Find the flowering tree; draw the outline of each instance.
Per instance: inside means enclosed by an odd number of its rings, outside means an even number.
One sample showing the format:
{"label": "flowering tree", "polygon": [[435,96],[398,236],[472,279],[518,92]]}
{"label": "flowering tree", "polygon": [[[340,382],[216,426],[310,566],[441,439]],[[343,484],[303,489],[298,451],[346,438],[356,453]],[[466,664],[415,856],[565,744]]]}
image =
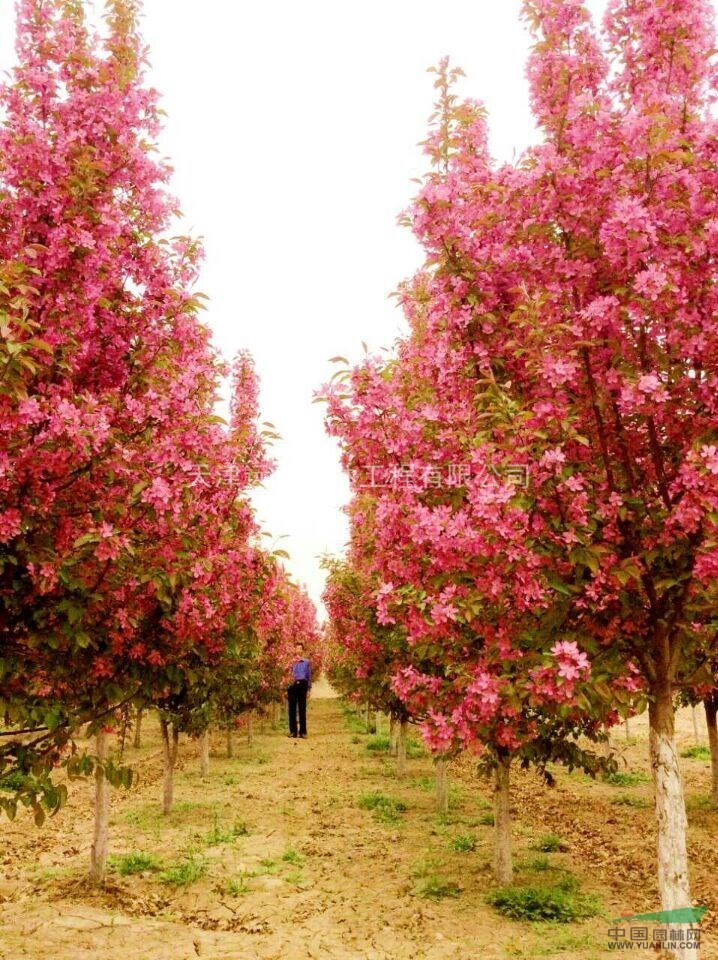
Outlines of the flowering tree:
{"label": "flowering tree", "polygon": [[[12,762],[28,775],[20,795],[42,817],[38,794],[53,808],[64,796],[49,775],[64,755],[71,774],[92,770],[84,759],[61,753],[82,723],[97,729],[98,786],[94,873],[101,880],[106,853],[107,759],[105,724],[124,703],[144,703],[180,684],[183,666],[197,654],[208,661],[222,655],[227,606],[239,598],[231,579],[246,560],[245,545],[254,528],[250,508],[240,498],[261,455],[252,423],[238,415],[229,432],[214,413],[223,368],[210,347],[208,329],[198,320],[199,299],[192,293],[200,252],[193,239],[169,237],[176,205],[165,189],[170,170],[151,157],[159,116],[156,93],[143,85],[143,49],[136,28],[137,5],[131,0],[108,3],[106,36],[101,40],[85,25],[81,2],[25,0],[18,5],[17,42],[19,61],[12,82],[0,90],[4,122],[0,135],[0,263],[3,337],[0,378],[0,558],[1,627],[0,705],[9,729],[0,740],[0,767]],[[252,409],[256,391],[246,357],[236,360],[234,412]],[[13,816],[17,798],[8,798],[2,805]]]}
{"label": "flowering tree", "polygon": [[[351,568],[333,565],[326,596],[332,632],[341,651],[337,657],[348,685],[363,683],[400,704],[402,713],[418,721],[424,738],[436,761],[438,785],[444,784],[445,758],[466,749],[482,753],[482,767],[494,777],[495,825],[495,874],[501,884],[511,881],[509,778],[512,762],[535,766],[550,780],[547,763],[558,762],[595,774],[607,762],[579,745],[579,738],[602,739],[601,724],[616,722],[615,698],[630,696],[622,682],[602,691],[600,666],[592,678],[588,658],[572,639],[546,643],[545,624],[565,621],[568,603],[519,605],[495,571],[500,556],[482,536],[480,550],[475,545],[486,517],[472,511],[469,496],[485,508],[488,498],[516,499],[501,480],[479,474],[476,482],[464,479],[466,490],[427,481],[452,466],[452,445],[446,428],[438,438],[426,432],[425,409],[413,410],[412,398],[426,390],[409,358],[422,342],[402,343],[401,360],[390,369],[376,368],[370,359],[352,373],[342,395],[330,391],[330,430],[342,439],[345,462],[354,477],[355,497],[351,504]],[[409,477],[391,453],[400,448],[417,475]],[[451,424],[449,400],[442,423]],[[363,483],[368,462],[373,483]],[[515,536],[508,523],[504,536]],[[503,518],[492,515],[492,527]]]}
{"label": "flowering tree", "polygon": [[[684,801],[673,733],[675,691],[710,679],[697,624],[718,567],[716,541],[718,456],[715,441],[718,340],[713,279],[716,226],[714,123],[710,115],[713,40],[711,10],[703,0],[615,0],[609,6],[601,47],[583,3],[536,0],[523,6],[537,40],[529,63],[532,103],[544,140],[513,165],[495,166],[488,157],[484,112],[478,103],[457,101],[444,66],[437,80],[441,98],[427,147],[436,166],[406,218],[427,250],[427,265],[400,293],[413,335],[400,348],[394,369],[367,362],[350,385],[362,402],[343,409],[342,386],[335,387],[329,415],[353,438],[349,467],[392,464],[400,490],[378,506],[376,530],[386,545],[380,603],[390,618],[394,600],[406,608],[410,637],[442,648],[446,637],[486,632],[509,663],[520,640],[548,661],[523,686],[548,699],[590,665],[593,689],[608,702],[645,694],[649,700],[650,746],[658,826],[658,881],[664,909],[690,906]],[[487,721],[491,704],[511,703],[507,674],[482,663],[469,709],[451,713],[451,733]],[[452,495],[415,495],[417,473],[421,489],[454,487]],[[462,651],[453,640],[444,653],[452,671]],[[454,464],[459,479],[437,483],[435,477]],[[396,378],[407,382],[402,403],[394,402]],[[520,485],[498,482],[519,471]],[[393,422],[387,450],[384,429]],[[392,553],[391,544],[414,547]],[[517,734],[506,722],[508,741]]]}
{"label": "flowering tree", "polygon": [[393,688],[392,680],[400,665],[405,662],[406,632],[398,624],[382,624],[377,620],[376,599],[377,576],[366,563],[362,565],[359,543],[372,533],[366,512],[357,509],[352,517],[351,534],[353,546],[349,560],[327,558],[323,563],[328,572],[323,599],[329,615],[327,634],[328,675],[333,686],[343,694],[360,702],[368,702],[372,708],[385,712],[390,717],[390,749],[396,752],[398,777],[406,775],[406,737],[410,714],[405,703]]}

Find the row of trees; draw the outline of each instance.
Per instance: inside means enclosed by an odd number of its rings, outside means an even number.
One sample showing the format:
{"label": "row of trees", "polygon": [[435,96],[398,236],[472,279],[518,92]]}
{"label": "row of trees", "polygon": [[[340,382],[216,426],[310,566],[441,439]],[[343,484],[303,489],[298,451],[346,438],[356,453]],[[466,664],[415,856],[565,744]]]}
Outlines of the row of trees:
{"label": "row of trees", "polygon": [[496,773],[497,879],[510,880],[508,781],[511,765],[560,761],[596,772],[600,763],[590,748],[619,717],[648,707],[658,835],[658,882],[664,910],[691,906],[683,790],[674,738],[676,698],[704,699],[715,746],[716,582],[718,571],[718,385],[716,127],[710,112],[714,77],[713,12],[704,0],[613,1],[600,40],[583,2],[524,0],[523,11],[536,38],[528,67],[533,113],[543,139],[515,163],[498,165],[490,158],[484,108],[454,95],[456,72],[443,61],[435,76],[438,99],[426,147],[433,167],[404,219],[426,249],[426,265],[398,291],[410,330],[389,358],[372,357],[337,375],[324,392],[329,433],[338,438],[352,485],[350,549],[345,561],[332,563],[327,593],[334,677],[349,690],[362,686],[379,706],[413,717],[436,756],[474,749]]}
{"label": "row of trees", "polygon": [[[137,0],[108,0],[101,31],[87,22],[82,0],[21,0],[17,6],[17,68],[0,93],[0,711],[7,728],[0,733],[0,773],[15,772],[16,794],[2,797],[4,811],[14,817],[18,802],[34,808],[37,822],[63,802],[67,790],[58,765],[71,777],[96,773],[97,793],[93,878],[102,881],[106,861],[108,782],[127,783],[130,775],[109,761],[107,731],[125,709],[160,709],[168,764],[165,807],[171,804],[172,745],[180,728],[200,733],[211,724],[230,726],[237,714],[278,695],[291,637],[315,646],[319,639],[313,605],[262,543],[249,493],[273,468],[265,448],[272,427],[258,422],[257,380],[250,357],[239,353],[230,369],[215,352],[200,314],[202,300],[193,290],[202,253],[196,239],[173,235],[179,210],[166,188],[171,168],[155,157],[160,118],[157,93],[144,82],[146,54],[137,31]],[[215,413],[225,378],[231,379],[231,416],[227,423]],[[96,736],[94,758],[76,746],[80,728]]]}

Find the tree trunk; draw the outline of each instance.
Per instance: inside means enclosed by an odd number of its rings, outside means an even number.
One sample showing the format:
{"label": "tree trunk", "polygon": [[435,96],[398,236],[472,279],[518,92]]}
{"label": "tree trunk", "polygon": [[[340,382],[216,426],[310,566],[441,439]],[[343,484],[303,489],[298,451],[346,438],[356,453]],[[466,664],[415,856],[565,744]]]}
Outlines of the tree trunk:
{"label": "tree trunk", "polygon": [[276,729],[280,726],[281,718],[281,704],[278,700],[274,705],[273,720],[273,725]]}
{"label": "tree trunk", "polygon": [[179,731],[173,723],[170,739],[170,725],[164,717],[160,714],[160,722],[162,738],[164,762],[162,805],[162,811],[166,816],[171,812],[173,801],[173,775],[178,753],[178,745]]}
{"label": "tree trunk", "polygon": [[108,734],[101,730],[96,736],[96,752],[99,763],[95,771],[94,832],[91,854],[90,881],[95,885],[99,886],[103,885],[105,880],[108,850],[109,832],[110,786],[105,775],[104,766],[108,756]]}
{"label": "tree trunk", "polygon": [[397,741],[397,777],[404,778],[407,772],[406,763],[406,745],[408,722],[402,718],[399,724],[399,729]]}
{"label": "tree trunk", "polygon": [[494,875],[497,882],[503,886],[511,885],[513,877],[511,838],[510,789],[510,778],[511,754],[498,756],[494,776],[494,792],[493,797],[494,819]]}
{"label": "tree trunk", "polygon": [[691,711],[694,735],[695,745],[700,747],[701,743],[701,738],[698,721],[697,712],[697,706],[693,703],[691,706]]}
{"label": "tree trunk", "polygon": [[365,707],[365,723],[367,732],[371,734],[376,734],[376,718],[375,713],[372,709],[370,704],[367,700]]}
{"label": "tree trunk", "polygon": [[714,693],[709,697],[704,700],[704,705],[711,758],[712,781],[711,786],[711,797],[713,806],[718,808],[718,693]]}
{"label": "tree trunk", "polygon": [[390,755],[395,757],[397,755],[398,737],[398,726],[397,719],[393,714],[390,715],[389,736],[389,751]]}
{"label": "tree trunk", "polygon": [[209,753],[210,749],[209,734],[209,730],[205,730],[200,737],[200,773],[201,777],[206,778],[209,776]]}
{"label": "tree trunk", "polygon": [[144,710],[138,709],[136,714],[134,734],[133,745],[135,749],[140,749],[141,745],[141,727]]}
{"label": "tree trunk", "polygon": [[630,741],[631,737],[630,722],[629,723],[630,718],[626,717],[624,722],[625,730],[625,736],[627,741]]}
{"label": "tree trunk", "polygon": [[233,731],[232,727],[228,727],[226,731],[226,741],[227,757],[231,759],[234,757],[234,742]]}
{"label": "tree trunk", "polygon": [[253,725],[254,711],[250,710],[247,715],[247,744],[251,746],[254,742],[254,736]]}
{"label": "tree trunk", "polygon": [[669,910],[691,907],[686,839],[687,821],[682,783],[674,737],[675,713],[670,680],[665,679],[654,684],[649,709],[649,747],[655,794],[655,802],[658,832],[657,850],[658,858],[658,883],[662,909]]}
{"label": "tree trunk", "polygon": [[447,759],[443,756],[438,756],[435,762],[436,784],[436,795],[437,809],[440,814],[447,814],[449,810],[449,798],[447,768]]}

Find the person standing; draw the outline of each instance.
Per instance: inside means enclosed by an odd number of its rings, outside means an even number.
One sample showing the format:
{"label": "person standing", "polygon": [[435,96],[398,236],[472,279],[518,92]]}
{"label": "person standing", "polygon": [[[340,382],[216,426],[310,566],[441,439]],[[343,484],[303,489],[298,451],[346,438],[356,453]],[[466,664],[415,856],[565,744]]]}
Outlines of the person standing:
{"label": "person standing", "polygon": [[295,647],[295,658],[291,667],[292,680],[287,689],[288,701],[289,736],[293,738],[307,738],[307,722],[306,717],[307,697],[311,688],[312,678],[310,661],[304,657],[303,643],[297,643]]}

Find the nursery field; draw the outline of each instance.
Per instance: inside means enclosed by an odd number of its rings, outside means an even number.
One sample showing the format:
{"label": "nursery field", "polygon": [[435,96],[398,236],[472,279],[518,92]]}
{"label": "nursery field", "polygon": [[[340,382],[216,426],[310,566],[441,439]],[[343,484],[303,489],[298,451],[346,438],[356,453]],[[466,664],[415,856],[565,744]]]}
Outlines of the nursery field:
{"label": "nursery field", "polygon": [[[367,734],[360,718],[320,689],[310,703],[310,738],[296,742],[266,721],[255,723],[253,744],[238,736],[234,759],[226,759],[224,735],[213,737],[210,776],[200,778],[196,743],[182,740],[173,813],[160,813],[162,763],[155,718],[146,720],[142,749],[126,748],[126,757],[138,771],[134,788],[112,794],[110,875],[101,892],[86,885],[92,818],[92,785],[72,784],[69,804],[39,829],[26,816],[4,826],[1,882],[0,957],[69,960],[160,960],[280,958],[325,960],[444,960],[450,958],[567,958],[585,960],[610,955],[608,932],[615,917],[656,909],[653,809],[646,760],[645,718],[633,719],[630,743],[619,728],[614,745],[624,759],[614,782],[598,782],[557,770],[557,786],[549,789],[532,774],[516,774],[514,785],[516,886],[553,890],[566,909],[585,906],[595,915],[563,924],[508,918],[487,902],[494,887],[491,877],[491,791],[466,758],[451,768],[450,814],[435,813],[433,763],[416,742],[410,742],[407,778],[398,781],[393,760],[384,751],[386,723],[381,717],[377,735]],[[718,858],[718,812],[708,806],[709,769],[706,759],[684,758],[695,898],[710,908],[703,922],[701,960],[718,957],[716,929]],[[678,742],[683,751],[694,744],[689,712],[679,715]]]}

